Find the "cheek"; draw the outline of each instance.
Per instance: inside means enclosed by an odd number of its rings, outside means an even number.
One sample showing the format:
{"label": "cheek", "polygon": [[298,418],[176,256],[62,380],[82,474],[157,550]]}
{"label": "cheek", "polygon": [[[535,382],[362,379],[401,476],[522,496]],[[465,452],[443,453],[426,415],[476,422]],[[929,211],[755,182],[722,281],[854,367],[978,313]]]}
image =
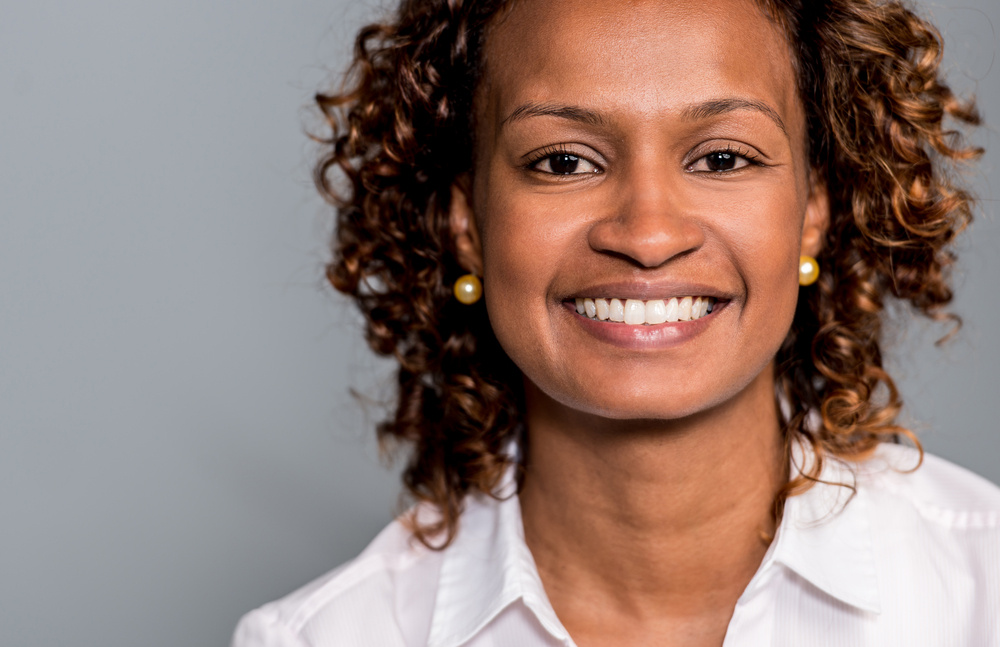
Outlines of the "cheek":
{"label": "cheek", "polygon": [[575,246],[586,243],[585,229],[581,225],[581,211],[567,212],[565,201],[536,196],[498,187],[492,190],[488,187],[481,198],[481,230],[483,246],[484,278],[495,297],[520,308],[546,308],[546,299],[552,281],[574,256],[584,252]]}
{"label": "cheek", "polygon": [[559,328],[564,314],[561,294],[556,286],[568,276],[578,276],[588,265],[587,227],[589,206],[585,200],[568,201],[557,196],[516,189],[496,180],[477,194],[479,219],[483,253],[484,298],[490,322],[499,343],[514,363],[530,378],[543,382],[562,381],[552,376],[572,370],[565,358],[574,351],[568,349],[565,331]]}
{"label": "cheek", "polygon": [[547,261],[553,253],[543,234],[525,225],[527,220],[518,213],[514,204],[497,201],[484,215],[484,225],[482,230],[484,279],[489,289],[489,293],[499,300],[519,302],[538,288],[534,285],[541,282],[547,272]]}
{"label": "cheek", "polygon": [[537,347],[539,343],[537,328],[543,320],[548,283],[555,269],[554,260],[558,257],[556,230],[538,224],[550,221],[545,214],[525,209],[509,192],[496,191],[485,195],[480,217],[483,252],[483,269],[484,291],[489,318],[500,343],[516,362],[519,348],[525,346]]}
{"label": "cheek", "polygon": [[[746,202],[745,217],[733,220],[724,235],[729,239],[737,270],[744,282],[745,295],[744,316],[753,319],[757,330],[772,331],[767,337],[777,339],[779,345],[792,323],[798,295],[798,261],[800,253],[803,201],[793,189],[775,190],[763,192],[756,199]],[[771,321],[770,326],[765,326],[763,321]]]}

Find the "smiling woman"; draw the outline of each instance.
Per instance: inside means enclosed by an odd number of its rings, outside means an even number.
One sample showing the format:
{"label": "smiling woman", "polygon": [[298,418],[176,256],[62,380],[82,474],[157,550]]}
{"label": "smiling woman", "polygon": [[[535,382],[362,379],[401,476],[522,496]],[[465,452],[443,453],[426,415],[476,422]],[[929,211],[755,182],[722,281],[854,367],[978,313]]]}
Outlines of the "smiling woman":
{"label": "smiling woman", "polygon": [[[316,176],[321,190],[339,209],[329,280],[359,304],[373,350],[398,359],[398,408],[379,428],[380,438],[412,446],[404,483],[417,504],[384,531],[359,558],[289,597],[246,615],[236,633],[235,645],[858,645],[1000,644],[1000,491],[980,478],[922,452],[914,434],[894,422],[902,404],[882,363],[882,326],[886,304],[892,298],[933,319],[949,320],[951,242],[971,219],[971,198],[951,179],[950,164],[979,155],[944,123],[976,124],[975,108],[956,99],[938,74],[941,44],[934,28],[897,2],[874,0],[781,1],[405,0],[393,20],[361,31],[347,90],[318,98],[333,130]],[[339,170],[349,181],[347,192],[337,192]]]}

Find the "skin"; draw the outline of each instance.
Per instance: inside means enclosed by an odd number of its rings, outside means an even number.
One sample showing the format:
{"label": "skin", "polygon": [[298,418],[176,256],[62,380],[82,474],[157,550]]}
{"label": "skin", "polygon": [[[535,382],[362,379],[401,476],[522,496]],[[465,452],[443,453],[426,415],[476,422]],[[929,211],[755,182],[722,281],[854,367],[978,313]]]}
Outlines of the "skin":
{"label": "skin", "polygon": [[[692,1],[521,0],[487,34],[485,76],[477,95],[476,165],[472,176],[455,183],[451,219],[461,263],[484,276],[484,298],[498,341],[524,374],[528,457],[520,498],[525,534],[553,608],[578,645],[721,645],[735,605],[763,558],[773,528],[773,497],[788,477],[774,394],[773,358],[791,326],[799,289],[797,279],[799,254],[816,255],[828,210],[825,192],[812,178],[805,151],[805,120],[788,47],[780,31],[748,0]],[[595,336],[566,303],[574,298],[631,296],[634,291],[649,299],[710,294],[720,298],[717,310],[672,343],[620,344]],[[727,170],[718,170],[721,150],[738,154]],[[552,153],[574,155],[570,167]]]}

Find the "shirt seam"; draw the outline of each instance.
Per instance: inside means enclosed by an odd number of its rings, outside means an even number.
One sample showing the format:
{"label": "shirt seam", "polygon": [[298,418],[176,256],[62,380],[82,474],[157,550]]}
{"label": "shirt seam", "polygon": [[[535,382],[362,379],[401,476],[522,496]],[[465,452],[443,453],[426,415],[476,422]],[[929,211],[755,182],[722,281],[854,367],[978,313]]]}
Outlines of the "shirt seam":
{"label": "shirt seam", "polygon": [[910,494],[889,479],[882,479],[882,486],[884,490],[907,501],[913,506],[923,519],[942,527],[965,531],[1000,529],[1000,510],[967,510],[943,507],[910,495]]}

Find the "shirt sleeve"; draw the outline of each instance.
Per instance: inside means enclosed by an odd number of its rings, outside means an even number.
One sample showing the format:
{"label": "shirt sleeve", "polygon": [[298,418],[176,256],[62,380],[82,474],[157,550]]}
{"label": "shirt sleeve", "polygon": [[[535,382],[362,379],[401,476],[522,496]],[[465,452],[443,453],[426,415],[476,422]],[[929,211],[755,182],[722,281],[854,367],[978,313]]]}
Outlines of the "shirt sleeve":
{"label": "shirt sleeve", "polygon": [[257,609],[242,617],[235,630],[230,647],[308,647],[307,643],[289,629],[274,613],[264,609]]}

